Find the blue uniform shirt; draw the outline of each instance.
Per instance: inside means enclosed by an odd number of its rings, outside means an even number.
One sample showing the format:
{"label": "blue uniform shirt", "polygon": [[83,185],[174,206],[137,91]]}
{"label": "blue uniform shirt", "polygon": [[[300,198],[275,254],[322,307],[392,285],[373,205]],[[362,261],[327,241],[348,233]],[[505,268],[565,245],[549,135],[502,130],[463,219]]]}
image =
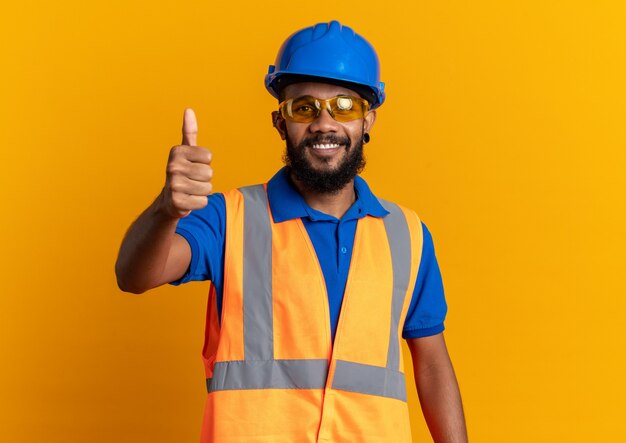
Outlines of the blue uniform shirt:
{"label": "blue uniform shirt", "polygon": [[[358,219],[367,216],[384,217],[387,213],[362,178],[357,176],[354,183],[357,199],[341,219],[318,211],[310,207],[292,184],[284,167],[268,183],[268,198],[273,219],[276,223],[296,218],[301,218],[317,254],[323,273],[329,301],[331,330],[334,338],[348,274]],[[211,195],[205,208],[193,211],[186,217],[179,220],[176,231],[188,241],[193,253],[188,271],[179,280],[169,283],[175,286],[190,281],[211,280],[216,289],[217,299],[217,311],[221,322],[221,309],[223,293],[223,268],[225,244],[226,216],[225,202],[222,194],[217,193]],[[444,321],[447,310],[442,281],[434,250],[432,238],[426,226],[422,222],[423,236],[422,255],[416,284],[403,329],[402,338],[416,338],[437,334],[444,330]]]}

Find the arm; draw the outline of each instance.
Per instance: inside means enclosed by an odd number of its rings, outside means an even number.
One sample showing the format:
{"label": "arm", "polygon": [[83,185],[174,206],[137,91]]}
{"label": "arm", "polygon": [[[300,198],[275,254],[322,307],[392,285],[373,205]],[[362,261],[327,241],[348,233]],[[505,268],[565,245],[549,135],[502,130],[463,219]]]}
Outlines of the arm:
{"label": "arm", "polygon": [[415,381],[422,410],[429,429],[435,443],[464,443],[468,441],[465,421],[459,388],[442,333],[431,336],[407,340],[413,362]]}
{"label": "arm", "polygon": [[175,234],[178,218],[170,216],[162,208],[162,193],[141,215],[129,228],[122,243],[115,267],[118,286],[122,291],[140,294],[147,290],[178,279],[186,272],[191,260],[191,250],[189,244],[182,236]]}
{"label": "arm", "polygon": [[197,124],[193,111],[189,109],[185,111],[183,127],[183,144],[172,148],[168,159],[166,183],[161,193],[131,226],[127,232],[121,246],[115,268],[118,285],[121,290],[128,292],[141,293],[147,290],[178,279],[183,276],[191,261],[191,249],[184,237],[175,233],[178,220],[188,215],[192,210],[204,208],[208,202],[208,196],[212,189],[211,180],[213,172],[210,166],[211,154],[209,150],[196,146]]}

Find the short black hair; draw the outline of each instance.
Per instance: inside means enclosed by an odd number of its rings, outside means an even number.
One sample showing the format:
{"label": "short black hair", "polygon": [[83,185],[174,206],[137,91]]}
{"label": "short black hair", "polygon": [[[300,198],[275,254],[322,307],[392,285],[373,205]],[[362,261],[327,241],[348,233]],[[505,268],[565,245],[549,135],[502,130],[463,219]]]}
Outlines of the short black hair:
{"label": "short black hair", "polygon": [[356,92],[364,99],[368,101],[371,107],[376,101],[376,93],[370,87],[360,84],[345,81],[306,75],[301,75],[287,74],[276,79],[275,87],[278,92],[279,98],[279,103],[286,99],[284,92],[284,89],[291,84],[305,82],[315,82],[332,84],[350,89]]}

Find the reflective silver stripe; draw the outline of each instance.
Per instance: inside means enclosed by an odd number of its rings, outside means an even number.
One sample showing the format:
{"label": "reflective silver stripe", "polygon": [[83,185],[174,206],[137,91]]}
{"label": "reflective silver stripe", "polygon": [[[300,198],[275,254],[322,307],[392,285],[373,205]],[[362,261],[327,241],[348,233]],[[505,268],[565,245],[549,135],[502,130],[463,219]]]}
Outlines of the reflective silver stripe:
{"label": "reflective silver stripe", "polygon": [[268,208],[267,195],[263,185],[257,185],[240,188],[244,198],[243,279],[243,296],[244,360],[270,360],[274,358],[272,293],[272,238]]}
{"label": "reflective silver stripe", "polygon": [[207,380],[207,386],[208,392],[225,390],[264,389],[278,388],[283,389],[321,389],[325,387],[328,371],[328,361],[324,359],[305,359],[303,360],[273,360],[257,361],[251,360],[220,362],[215,362],[213,377]]}
{"label": "reflective silver stripe", "polygon": [[392,311],[391,327],[388,353],[387,368],[392,371],[399,371],[400,357],[400,347],[397,334],[398,334],[399,321],[407,289],[410,283],[411,263],[411,240],[407,221],[403,212],[396,204],[382,200],[381,203],[386,210],[391,213],[383,218],[392,256],[393,282]]}
{"label": "reflective silver stripe", "polygon": [[336,389],[398,399],[406,402],[406,383],[404,374],[387,368],[357,363],[340,360],[337,360],[335,372],[332,387]]}
{"label": "reflective silver stripe", "polygon": [[383,218],[391,253],[393,277],[391,316],[387,362],[386,367],[381,367],[352,362],[337,360],[336,368],[332,388],[392,398],[406,401],[406,386],[405,375],[399,371],[400,357],[400,348],[398,336],[399,321],[407,290],[410,284],[411,260],[411,240],[407,221],[401,209],[393,203],[381,200],[382,206],[390,213]]}

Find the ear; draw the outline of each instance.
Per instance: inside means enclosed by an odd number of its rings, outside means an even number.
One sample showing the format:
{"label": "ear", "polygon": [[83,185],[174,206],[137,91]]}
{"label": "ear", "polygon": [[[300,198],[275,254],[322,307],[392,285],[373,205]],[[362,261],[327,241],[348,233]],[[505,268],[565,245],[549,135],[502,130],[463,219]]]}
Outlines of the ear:
{"label": "ear", "polygon": [[272,120],[274,128],[275,127],[279,134],[282,140],[286,140],[286,123],[284,119],[281,115],[279,111],[273,111],[271,115],[272,115]]}
{"label": "ear", "polygon": [[376,119],[376,110],[373,110],[368,112],[366,116],[364,118],[364,132],[370,132],[372,127],[373,126]]}

